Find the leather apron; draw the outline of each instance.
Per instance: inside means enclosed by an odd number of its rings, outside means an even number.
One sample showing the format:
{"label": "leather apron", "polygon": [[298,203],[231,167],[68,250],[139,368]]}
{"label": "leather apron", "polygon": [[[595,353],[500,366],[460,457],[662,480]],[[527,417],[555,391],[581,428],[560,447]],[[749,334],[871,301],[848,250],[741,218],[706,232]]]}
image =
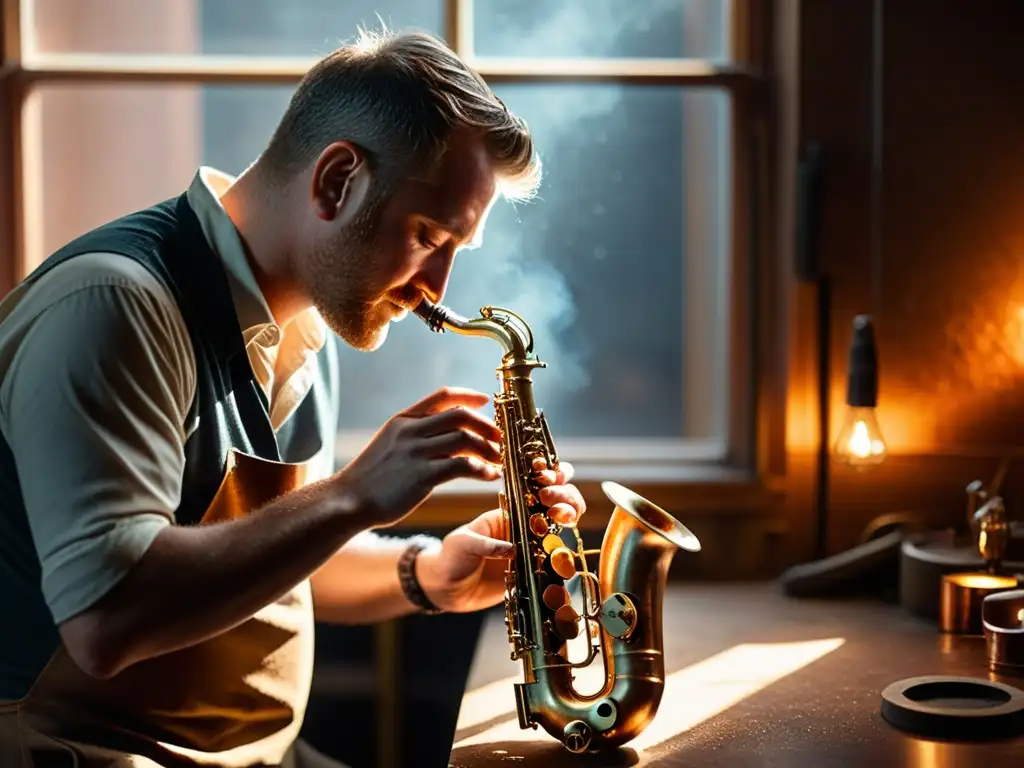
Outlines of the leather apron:
{"label": "leather apron", "polygon": [[[0,768],[175,768],[198,765],[240,767],[287,765],[294,759],[290,752],[303,720],[311,684],[314,623],[310,583],[306,580],[235,628],[191,647],[137,663],[109,680],[94,679],[81,671],[60,645],[23,700],[0,704]],[[232,450],[228,456],[222,481],[200,524],[237,519],[311,480],[311,462],[296,464],[274,462]]]}

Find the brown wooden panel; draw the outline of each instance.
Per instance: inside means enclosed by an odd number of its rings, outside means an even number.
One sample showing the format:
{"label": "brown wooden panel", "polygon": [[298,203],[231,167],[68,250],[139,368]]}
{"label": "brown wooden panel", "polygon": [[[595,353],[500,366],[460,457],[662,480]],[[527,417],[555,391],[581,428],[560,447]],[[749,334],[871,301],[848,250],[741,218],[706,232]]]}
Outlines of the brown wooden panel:
{"label": "brown wooden panel", "polygon": [[[853,315],[874,311],[880,356],[880,423],[893,455],[885,466],[862,476],[835,465],[830,470],[830,549],[850,547],[870,518],[903,507],[923,508],[942,517],[962,508],[963,486],[978,475],[990,476],[1000,452],[1022,448],[1024,352],[1024,184],[1024,70],[1019,65],[1019,31],[1024,21],[1024,5],[1011,0],[977,3],[960,0],[906,0],[884,4],[884,176],[882,196],[883,248],[880,306],[873,306],[870,270],[871,15],[873,4],[829,0],[800,4],[800,140],[824,142],[827,160],[823,245],[832,289],[830,409],[833,440],[844,412],[845,374]],[[816,444],[812,329],[815,323],[813,289],[801,287],[795,307],[797,333],[790,363],[788,433],[791,454],[787,516],[796,525],[813,491],[814,472],[793,472],[795,451],[807,461]],[[1020,501],[1008,500],[1015,515]],[[1012,482],[1006,492],[1021,493]]]}

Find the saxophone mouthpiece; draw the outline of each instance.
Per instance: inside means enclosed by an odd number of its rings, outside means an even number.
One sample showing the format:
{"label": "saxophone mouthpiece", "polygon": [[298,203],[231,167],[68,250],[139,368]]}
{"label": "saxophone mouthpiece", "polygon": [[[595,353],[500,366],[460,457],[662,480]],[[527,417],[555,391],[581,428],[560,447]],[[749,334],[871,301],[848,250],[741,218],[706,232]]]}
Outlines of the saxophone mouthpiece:
{"label": "saxophone mouthpiece", "polygon": [[444,324],[446,317],[446,308],[436,304],[425,298],[413,309],[413,314],[420,318],[432,331],[440,333],[444,332]]}
{"label": "saxophone mouthpiece", "polygon": [[468,319],[458,314],[448,307],[441,304],[436,304],[424,297],[412,312],[418,317],[434,332],[441,333],[447,330],[463,331],[469,323]]}

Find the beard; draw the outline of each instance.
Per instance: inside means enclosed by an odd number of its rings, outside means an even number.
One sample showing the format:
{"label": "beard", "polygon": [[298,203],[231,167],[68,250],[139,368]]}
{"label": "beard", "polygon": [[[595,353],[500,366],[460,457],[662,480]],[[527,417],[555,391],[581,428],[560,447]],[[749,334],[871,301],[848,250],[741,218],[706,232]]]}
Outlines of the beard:
{"label": "beard", "polygon": [[377,350],[386,340],[391,319],[392,303],[407,307],[414,298],[402,292],[381,292],[379,285],[375,285],[374,266],[378,252],[381,215],[386,202],[385,194],[378,194],[367,201],[350,224],[329,241],[323,243],[314,251],[307,254],[301,265],[302,276],[314,306],[328,327],[352,348],[367,352]]}

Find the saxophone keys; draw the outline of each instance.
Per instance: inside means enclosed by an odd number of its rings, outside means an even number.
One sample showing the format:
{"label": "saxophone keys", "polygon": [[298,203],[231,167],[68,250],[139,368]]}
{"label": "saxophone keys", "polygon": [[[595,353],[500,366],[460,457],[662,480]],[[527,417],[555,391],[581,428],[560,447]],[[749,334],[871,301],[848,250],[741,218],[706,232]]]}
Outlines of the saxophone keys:
{"label": "saxophone keys", "polygon": [[575,561],[573,553],[568,548],[563,545],[550,553],[549,558],[552,570],[563,579],[570,579],[575,575],[576,571]]}
{"label": "saxophone keys", "polygon": [[550,523],[544,515],[539,513],[535,513],[530,517],[529,524],[530,529],[533,534],[538,537],[544,537],[550,532]]}
{"label": "saxophone keys", "polygon": [[579,626],[580,617],[572,607],[571,605],[564,605],[556,610],[553,618],[553,622],[556,633],[565,640],[571,640],[577,637],[580,631]]}
{"label": "saxophone keys", "polygon": [[552,611],[557,611],[570,603],[570,595],[564,587],[553,584],[545,588],[542,595],[542,599],[545,605]]}
{"label": "saxophone keys", "polygon": [[586,751],[590,744],[592,737],[592,732],[590,727],[586,723],[581,720],[573,720],[564,727],[562,740],[564,745],[569,752],[575,754],[580,754]]}
{"label": "saxophone keys", "polygon": [[613,638],[628,639],[637,625],[637,612],[634,602],[626,595],[620,592],[611,595],[603,602],[599,619],[602,626]]}
{"label": "saxophone keys", "polygon": [[566,548],[564,542],[560,536],[552,533],[545,536],[541,543],[542,547],[547,554],[552,555],[556,550]]}

